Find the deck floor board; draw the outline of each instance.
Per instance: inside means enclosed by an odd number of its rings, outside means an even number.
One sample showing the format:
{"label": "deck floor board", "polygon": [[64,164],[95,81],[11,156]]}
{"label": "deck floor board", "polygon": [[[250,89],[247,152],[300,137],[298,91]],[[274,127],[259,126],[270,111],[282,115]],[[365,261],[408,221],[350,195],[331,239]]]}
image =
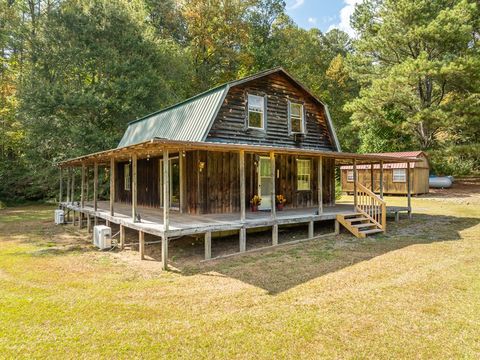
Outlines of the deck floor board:
{"label": "deck floor board", "polygon": [[[170,224],[168,233],[172,236],[199,234],[209,231],[222,231],[265,226],[270,226],[274,223],[287,224],[335,219],[337,214],[346,214],[353,213],[353,206],[346,204],[338,204],[333,206],[325,206],[321,215],[316,214],[317,208],[315,207],[296,209],[285,209],[276,213],[276,219],[272,220],[270,211],[247,212],[245,222],[240,222],[240,213],[205,214],[195,215],[180,213],[174,210],[170,210]],[[86,202],[83,209],[78,204],[62,203],[63,207],[102,218],[111,222],[124,225],[130,228],[161,236],[164,231],[162,209],[142,206],[138,206],[137,211],[141,218],[141,222],[133,222],[131,216],[131,205],[124,203],[114,203],[114,216],[109,215],[109,201],[99,201],[97,212],[93,211],[93,202]]]}

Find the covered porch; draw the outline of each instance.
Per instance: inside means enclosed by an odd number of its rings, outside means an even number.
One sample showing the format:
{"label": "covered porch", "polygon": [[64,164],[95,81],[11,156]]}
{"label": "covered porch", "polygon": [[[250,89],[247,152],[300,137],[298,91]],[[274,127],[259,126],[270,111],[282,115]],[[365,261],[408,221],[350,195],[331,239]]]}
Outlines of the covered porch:
{"label": "covered porch", "polygon": [[[60,187],[59,200],[62,207],[77,214],[79,227],[86,224],[90,228],[96,218],[120,225],[120,247],[122,247],[122,230],[126,227],[139,231],[140,257],[144,257],[144,233],[153,234],[162,238],[162,267],[167,268],[168,248],[169,238],[187,235],[205,236],[205,259],[211,258],[211,234],[226,231],[239,231],[239,254],[246,251],[246,230],[251,228],[272,227],[272,246],[278,246],[278,226],[305,223],[308,227],[308,239],[314,238],[313,228],[316,221],[335,220],[334,234],[339,232],[339,220],[359,215],[362,222],[368,216],[369,223],[384,231],[386,230],[386,214],[388,209],[384,203],[381,182],[379,195],[355,182],[354,203],[350,205],[330,203],[326,204],[323,198],[325,176],[322,165],[324,161],[334,162],[335,166],[343,164],[352,164],[356,175],[356,164],[380,164],[381,169],[384,162],[405,162],[404,158],[331,152],[315,150],[280,148],[250,145],[181,142],[161,139],[156,139],[140,144],[93,154],[60,163]],[[182,160],[186,151],[201,150],[209,152],[226,152],[236,154],[237,164],[229,164],[236,168],[238,175],[236,184],[230,181],[231,188],[239,191],[230,191],[239,201],[238,211],[232,206],[227,206],[228,211],[197,214],[186,211],[186,199],[190,191],[195,191],[186,186],[184,177],[180,176],[179,207],[173,210],[171,206],[151,207],[138,205],[138,182],[137,161],[158,156],[167,164],[172,153],[178,154],[180,170],[180,174],[191,171]],[[247,207],[245,160],[246,153],[259,155],[269,159],[270,182],[267,196],[270,204],[275,204],[277,192],[274,179],[278,176],[276,169],[276,157],[286,154],[291,156],[308,157],[315,165],[316,176],[314,184],[319,191],[315,192],[316,201],[310,201],[310,205],[277,211],[274,205],[267,211],[249,212]],[[119,188],[115,182],[116,163],[126,161],[131,162],[131,197],[129,203],[116,201],[115,191]],[[170,166],[163,166],[161,177],[161,193],[163,199],[170,199],[171,183]],[[99,200],[99,184],[106,188],[109,200]],[[81,168],[80,182],[75,185],[76,172],[75,168]],[[407,198],[406,212],[411,213],[410,194]],[[201,171],[205,164],[199,159],[195,165]],[[64,196],[64,177],[67,173],[66,186],[66,196]],[[93,168],[93,179],[88,177],[90,167]],[[334,181],[334,173],[328,175],[328,181]],[[99,182],[99,169],[102,169],[102,176]],[[341,224],[347,227],[351,220]]]}

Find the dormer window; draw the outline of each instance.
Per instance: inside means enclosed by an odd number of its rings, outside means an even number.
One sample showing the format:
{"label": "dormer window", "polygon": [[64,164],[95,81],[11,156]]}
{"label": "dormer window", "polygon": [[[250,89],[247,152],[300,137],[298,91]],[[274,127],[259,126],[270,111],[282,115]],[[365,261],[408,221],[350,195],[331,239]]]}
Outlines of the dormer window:
{"label": "dormer window", "polygon": [[250,94],[248,94],[248,125],[247,123],[248,128],[259,129],[265,129],[264,123],[265,115],[264,117],[265,109],[265,101],[264,97]]}
{"label": "dormer window", "polygon": [[289,102],[289,114],[290,134],[301,134],[305,133],[304,108],[302,104],[291,102]]}

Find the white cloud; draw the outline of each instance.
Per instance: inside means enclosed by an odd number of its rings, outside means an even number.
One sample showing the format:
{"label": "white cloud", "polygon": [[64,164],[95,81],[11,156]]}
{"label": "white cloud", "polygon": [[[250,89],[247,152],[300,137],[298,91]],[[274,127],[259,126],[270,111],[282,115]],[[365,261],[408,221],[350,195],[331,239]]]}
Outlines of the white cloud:
{"label": "white cloud", "polygon": [[308,23],[309,23],[313,25],[317,23],[317,18],[311,17],[310,17],[307,19]]}
{"label": "white cloud", "polygon": [[292,10],[298,8],[304,4],[304,0],[293,0],[293,3],[291,5],[287,5],[287,8],[288,10]]}
{"label": "white cloud", "polygon": [[355,37],[355,32],[350,25],[350,18],[354,12],[356,3],[357,4],[363,3],[363,0],[344,0],[345,5],[340,11],[340,22],[329,26],[328,31],[336,28],[346,32],[350,37]]}

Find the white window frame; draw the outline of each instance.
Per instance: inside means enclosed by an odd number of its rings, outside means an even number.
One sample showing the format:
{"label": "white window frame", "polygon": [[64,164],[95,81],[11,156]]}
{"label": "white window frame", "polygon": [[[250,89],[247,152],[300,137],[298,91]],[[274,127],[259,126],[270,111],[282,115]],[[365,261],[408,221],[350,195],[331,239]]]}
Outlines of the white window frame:
{"label": "white window frame", "polygon": [[126,164],[124,164],[124,190],[127,191],[131,191],[131,181],[130,164],[128,163]]}
{"label": "white window frame", "polygon": [[354,182],[354,171],[352,170],[347,170],[347,182]]}
{"label": "white window frame", "polygon": [[[263,96],[252,94],[247,94],[247,118],[246,120],[247,124],[247,128],[252,129],[261,130],[265,130],[265,113],[266,108],[265,103],[265,96]],[[250,112],[259,113],[261,114],[261,127],[251,126],[250,125]],[[262,99],[262,104],[261,111],[258,109],[251,109],[250,106],[250,97],[254,97]]]}
{"label": "white window frame", "polygon": [[[305,134],[305,120],[304,105],[301,103],[289,101],[288,104],[288,118],[289,124],[290,134]],[[301,116],[300,118],[301,130],[300,132],[296,131],[293,131],[292,120],[293,116],[292,115],[292,105],[297,105],[301,107],[300,112]],[[298,119],[297,117],[294,118]]]}
{"label": "white window frame", "polygon": [[[297,170],[296,175],[297,191],[310,191],[311,189],[311,160],[309,159],[297,159],[296,162]],[[299,186],[300,176],[304,177],[305,176],[308,180],[307,179],[308,188],[302,188]],[[309,170],[303,173],[300,173],[300,168],[304,169],[308,169]],[[298,166],[301,164],[300,163],[307,164],[309,165],[304,167]]]}
{"label": "white window frame", "polygon": [[[392,176],[392,182],[397,183],[406,183],[406,169],[393,169]],[[398,174],[399,173],[400,171],[400,174]],[[397,174],[396,173],[397,171]]]}

